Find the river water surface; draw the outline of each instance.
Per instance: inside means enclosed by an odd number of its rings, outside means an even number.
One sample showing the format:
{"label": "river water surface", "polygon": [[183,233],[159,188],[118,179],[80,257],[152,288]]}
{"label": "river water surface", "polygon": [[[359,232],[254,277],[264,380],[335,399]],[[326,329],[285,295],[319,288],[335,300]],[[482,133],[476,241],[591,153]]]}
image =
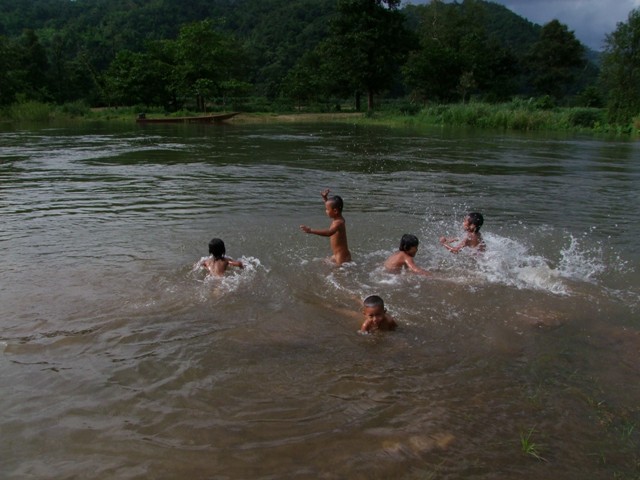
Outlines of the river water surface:
{"label": "river water surface", "polygon": [[[0,130],[0,478],[234,479],[265,478],[541,479],[636,478],[640,475],[640,244],[640,144],[627,141],[434,130],[417,131],[321,124],[229,125],[223,126],[67,126]],[[353,263],[335,269],[325,261],[330,252],[328,238],[303,234],[298,226],[328,227],[320,194],[325,187],[342,196]],[[464,215],[473,209],[484,213],[485,255],[451,254],[438,244],[439,235],[459,236]],[[414,233],[422,241],[415,262],[433,273],[431,278],[387,274],[379,268],[404,233]],[[369,294],[380,294],[400,325],[396,332],[359,336],[359,301]],[[224,239],[229,256],[244,261],[245,270],[233,269],[223,279],[211,280],[192,267],[205,255],[212,236]]]}

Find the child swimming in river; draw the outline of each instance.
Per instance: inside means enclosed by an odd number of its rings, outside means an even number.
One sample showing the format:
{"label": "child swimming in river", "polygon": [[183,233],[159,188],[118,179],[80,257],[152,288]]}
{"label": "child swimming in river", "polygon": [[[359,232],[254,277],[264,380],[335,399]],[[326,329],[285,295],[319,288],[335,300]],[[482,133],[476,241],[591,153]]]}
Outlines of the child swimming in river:
{"label": "child swimming in river", "polygon": [[412,272],[421,275],[431,275],[431,273],[417,266],[414,261],[414,258],[418,251],[419,241],[417,237],[411,234],[404,234],[401,238],[399,250],[390,256],[384,263],[384,267],[388,272],[395,273],[401,273],[405,268],[410,270]]}
{"label": "child swimming in river", "polygon": [[341,197],[336,195],[328,197],[330,190],[326,189],[321,193],[325,206],[326,215],[330,217],[332,221],[328,229],[322,230],[313,229],[305,225],[301,225],[300,228],[305,233],[328,237],[330,237],[330,243],[333,253],[331,260],[339,266],[346,262],[351,262],[351,255],[348,246],[346,231],[346,222],[342,215],[343,205],[343,201]]}
{"label": "child swimming in river", "polygon": [[208,269],[208,274],[212,276],[223,276],[229,265],[241,268],[245,267],[241,261],[237,261],[225,256],[226,250],[224,242],[218,238],[213,238],[209,243],[209,252],[210,256],[199,263],[199,267]]}
{"label": "child swimming in river", "polygon": [[363,303],[363,307],[364,321],[359,331],[362,334],[370,333],[377,330],[384,331],[391,331],[397,329],[397,324],[394,318],[388,314],[382,298],[376,295],[366,297]]}
{"label": "child swimming in river", "polygon": [[[466,247],[473,248],[479,251],[485,251],[486,246],[480,233],[480,229],[484,222],[483,215],[477,212],[471,212],[464,217],[463,228],[466,233],[462,239],[454,238],[441,237],[440,242],[445,248],[451,252],[456,254]],[[455,247],[450,244],[454,242],[459,242]]]}

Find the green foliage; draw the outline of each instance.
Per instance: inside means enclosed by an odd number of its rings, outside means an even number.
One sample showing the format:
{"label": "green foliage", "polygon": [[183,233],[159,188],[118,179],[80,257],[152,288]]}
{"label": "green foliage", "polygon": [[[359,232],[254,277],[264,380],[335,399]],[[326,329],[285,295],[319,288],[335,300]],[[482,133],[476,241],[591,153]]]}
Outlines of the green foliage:
{"label": "green foliage", "polygon": [[600,108],[604,106],[603,95],[599,88],[594,85],[590,85],[581,92],[579,94],[577,98],[577,104],[584,107]]}
{"label": "green foliage", "polygon": [[90,113],[90,108],[88,104],[83,100],[76,100],[78,101],[69,102],[62,105],[61,110],[62,113],[68,116],[75,117],[84,116]]}
{"label": "green foliage", "polygon": [[627,22],[619,23],[617,29],[606,37],[606,46],[602,61],[601,80],[608,94],[607,103],[609,121],[618,124],[628,124],[640,111],[640,91],[638,87],[640,83],[640,9],[635,9],[629,13]]}
{"label": "green foliage", "polygon": [[574,130],[587,129],[603,131],[607,131],[604,122],[605,117],[603,109],[589,108],[566,108],[549,110],[539,108],[535,99],[525,100],[517,99],[509,103],[495,104],[476,102],[461,104],[434,105],[423,108],[416,116],[421,123],[477,127],[481,128],[522,131],[561,130]]}
{"label": "green foliage", "polygon": [[106,85],[107,100],[110,105],[169,105],[173,97],[169,90],[170,82],[171,66],[155,56],[147,53],[136,53],[125,50],[118,53],[106,72],[104,77]]}
{"label": "green foliage", "polygon": [[49,120],[53,111],[51,105],[44,103],[30,100],[28,101],[23,101],[13,104],[6,109],[6,115],[11,119],[17,121],[42,121]]}
{"label": "green foliage", "polygon": [[361,91],[366,92],[368,99],[368,110],[372,110],[374,95],[391,86],[395,74],[404,58],[407,46],[408,34],[403,24],[404,18],[398,8],[400,0],[338,0],[337,13],[331,25],[330,34],[321,50],[329,72],[326,78],[333,80],[332,91],[342,93]]}
{"label": "green foliage", "polygon": [[531,456],[540,461],[548,461],[543,457],[541,456],[540,445],[533,441],[532,436],[535,431],[533,427],[526,433],[522,432],[520,434],[520,441],[522,452],[527,455]]}
{"label": "green foliage", "polygon": [[508,99],[516,90],[518,70],[517,59],[513,51],[505,47],[496,35],[488,33],[486,19],[490,16],[491,8],[489,3],[469,0],[459,4],[446,4],[442,2],[433,2],[420,8],[416,8],[413,13],[420,47],[413,51],[403,69],[404,80],[415,98],[427,101],[466,101],[471,94],[479,94],[496,101]]}
{"label": "green foliage", "polygon": [[602,109],[596,108],[574,108],[569,111],[568,116],[568,120],[571,125],[577,127],[583,127],[592,128],[605,122],[605,117]]}
{"label": "green foliage", "polygon": [[557,103],[554,97],[548,95],[544,95],[539,97],[535,101],[535,108],[545,110],[550,110],[557,107]]}
{"label": "green foliage", "polygon": [[[79,99],[92,106],[123,105],[158,106],[171,112],[188,106],[197,110],[244,106],[256,108],[247,98],[264,98],[277,103],[272,109],[335,110],[337,105],[367,97],[370,109],[375,95],[376,101],[407,96],[405,113],[416,112],[426,103],[464,101],[505,102],[515,94],[531,95],[534,76],[526,77],[520,69],[525,55],[544,29],[525,20],[500,5],[482,0],[432,1],[422,5],[401,4],[396,0],[0,0],[0,105],[8,105],[20,99],[71,105]],[[589,65],[565,90],[586,92],[573,104],[599,107],[592,85],[595,67]],[[613,103],[622,106],[625,97],[621,93]]]}
{"label": "green foliage", "polygon": [[569,31],[566,25],[562,24],[557,20],[553,20],[542,27],[538,41],[532,45],[530,52],[526,58],[526,62],[531,73],[531,82],[538,94],[553,96],[557,100],[561,99],[571,91],[577,76],[577,71],[584,67],[584,47],[575,37],[573,32]]}

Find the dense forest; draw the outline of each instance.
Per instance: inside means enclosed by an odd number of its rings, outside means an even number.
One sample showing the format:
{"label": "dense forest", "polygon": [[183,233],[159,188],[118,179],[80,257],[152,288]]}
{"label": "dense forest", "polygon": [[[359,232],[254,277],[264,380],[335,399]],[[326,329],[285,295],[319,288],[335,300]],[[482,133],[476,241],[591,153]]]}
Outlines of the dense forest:
{"label": "dense forest", "polygon": [[[556,20],[542,26],[529,22],[500,5],[482,0],[467,0],[451,3],[436,0],[424,5],[402,5],[400,0],[0,0],[0,107],[30,100],[58,104],[81,102],[89,106],[160,106],[168,112],[186,108],[201,110],[221,105],[235,107],[278,104],[292,107],[334,109],[344,107],[372,109],[387,99],[401,99],[408,105],[477,101],[500,102],[521,97],[552,105],[605,106],[611,74],[617,66],[611,55],[605,58],[606,74],[601,74],[599,56],[585,48],[565,25]],[[638,113],[626,107],[622,120]]]}

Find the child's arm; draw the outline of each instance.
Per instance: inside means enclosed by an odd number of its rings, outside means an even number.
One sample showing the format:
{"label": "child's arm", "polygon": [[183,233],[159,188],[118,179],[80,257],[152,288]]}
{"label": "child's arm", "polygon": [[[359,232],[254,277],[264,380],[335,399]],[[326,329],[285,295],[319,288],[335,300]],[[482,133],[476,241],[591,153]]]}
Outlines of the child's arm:
{"label": "child's arm", "polygon": [[231,259],[226,259],[228,260],[228,264],[242,269],[244,268],[244,266],[242,262],[238,260],[238,261]]}
{"label": "child's arm", "polygon": [[405,264],[407,268],[408,268],[413,272],[420,275],[431,276],[432,274],[416,265],[412,257],[408,256],[405,260]]}
{"label": "child's arm", "polygon": [[332,236],[337,233],[342,223],[345,223],[338,220],[334,220],[328,229],[324,230],[319,230],[313,229],[305,225],[301,225],[300,228],[305,233],[328,237]]}
{"label": "child's arm", "polygon": [[[460,253],[458,252],[464,248],[464,247],[469,246],[469,239],[467,235],[462,241],[455,246],[449,245],[452,241],[457,241],[457,239],[452,239],[448,242],[443,242],[444,237],[441,238],[441,242],[446,249],[455,254]],[[447,240],[449,239],[444,239]]]}
{"label": "child's arm", "polygon": [[371,320],[365,320],[362,325],[359,331],[361,333],[369,333],[373,326],[373,321]]}
{"label": "child's arm", "polygon": [[330,193],[330,189],[327,188],[321,192],[321,196],[322,196],[324,202],[326,202],[328,199],[328,194]]}
{"label": "child's arm", "polygon": [[442,236],[439,240],[441,244],[446,245],[444,244],[449,244],[453,242],[455,242],[459,240],[457,237],[446,237]]}

